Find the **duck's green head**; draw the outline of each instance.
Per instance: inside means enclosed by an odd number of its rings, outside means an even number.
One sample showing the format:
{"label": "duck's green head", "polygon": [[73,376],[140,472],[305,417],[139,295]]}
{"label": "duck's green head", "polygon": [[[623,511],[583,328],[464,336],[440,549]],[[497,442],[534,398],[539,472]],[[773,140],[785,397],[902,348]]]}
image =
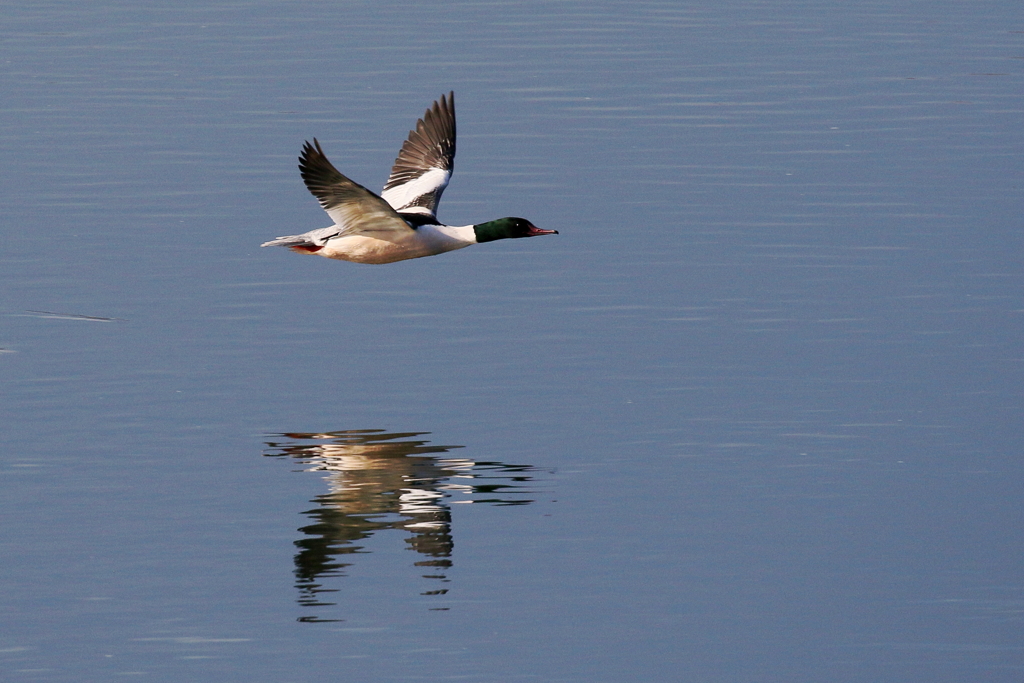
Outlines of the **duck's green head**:
{"label": "duck's green head", "polygon": [[538,228],[526,219],[514,217],[507,217],[473,226],[477,242],[481,243],[500,239],[528,237],[550,234],[558,234],[556,230],[547,230]]}

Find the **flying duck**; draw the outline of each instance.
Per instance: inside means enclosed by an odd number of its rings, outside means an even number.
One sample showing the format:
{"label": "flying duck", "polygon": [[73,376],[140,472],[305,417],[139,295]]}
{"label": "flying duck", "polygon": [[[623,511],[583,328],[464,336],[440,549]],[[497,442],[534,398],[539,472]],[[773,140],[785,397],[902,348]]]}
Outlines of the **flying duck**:
{"label": "flying duck", "polygon": [[382,264],[443,253],[475,244],[501,239],[557,234],[556,230],[540,229],[523,218],[509,217],[469,226],[450,226],[442,224],[436,218],[437,205],[451,177],[456,147],[456,128],[453,91],[433,103],[409,134],[400,151],[381,194],[376,194],[341,174],[326,157],[317,139],[305,143],[299,159],[300,174],[305,184],[334,222],[332,226],[297,235],[279,237],[260,246],[285,246],[297,252],[321,255],[328,258],[371,264]]}

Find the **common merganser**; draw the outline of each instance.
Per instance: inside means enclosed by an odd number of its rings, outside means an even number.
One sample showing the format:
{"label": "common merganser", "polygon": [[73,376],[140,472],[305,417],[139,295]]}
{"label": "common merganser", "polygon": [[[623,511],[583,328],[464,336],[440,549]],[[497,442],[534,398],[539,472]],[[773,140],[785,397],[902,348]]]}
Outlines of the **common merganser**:
{"label": "common merganser", "polygon": [[321,255],[328,258],[371,264],[382,264],[443,253],[475,244],[502,239],[557,234],[556,230],[540,229],[524,218],[508,217],[469,226],[450,226],[442,224],[436,218],[437,205],[451,177],[456,147],[454,92],[433,103],[409,134],[400,151],[381,194],[376,194],[341,174],[326,157],[317,139],[304,144],[298,167],[305,184],[334,222],[332,226],[297,235],[279,237],[260,246],[285,246],[297,252]]}

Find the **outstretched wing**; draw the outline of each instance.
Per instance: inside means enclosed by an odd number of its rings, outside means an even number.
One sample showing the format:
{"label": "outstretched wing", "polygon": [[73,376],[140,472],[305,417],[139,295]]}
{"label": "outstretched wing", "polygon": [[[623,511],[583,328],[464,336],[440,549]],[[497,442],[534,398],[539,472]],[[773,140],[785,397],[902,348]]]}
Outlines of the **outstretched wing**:
{"label": "outstretched wing", "polygon": [[436,218],[436,209],[441,196],[451,177],[456,149],[456,127],[454,103],[454,92],[437,100],[417,122],[415,130],[411,130],[393,166],[391,173],[381,195],[396,211]]}
{"label": "outstretched wing", "polygon": [[[392,207],[379,196],[341,174],[325,156],[315,137],[312,145],[307,141],[303,147],[299,165],[301,176],[308,189],[319,201],[322,207],[334,221],[337,229],[330,235],[323,235],[324,242],[330,237],[353,234],[368,234],[381,239],[389,239],[388,234],[402,236],[411,233],[412,229]],[[321,230],[328,233],[331,228]]]}

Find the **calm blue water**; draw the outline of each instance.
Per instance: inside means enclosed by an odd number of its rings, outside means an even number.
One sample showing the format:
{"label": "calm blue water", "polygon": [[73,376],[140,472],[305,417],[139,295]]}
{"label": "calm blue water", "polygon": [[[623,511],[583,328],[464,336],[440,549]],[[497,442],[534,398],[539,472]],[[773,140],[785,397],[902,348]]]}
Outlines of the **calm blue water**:
{"label": "calm blue water", "polygon": [[[1024,673],[1023,463],[1024,251],[1020,200],[1024,167],[1024,11],[1018,3],[884,2],[557,3],[127,3],[15,2],[0,23],[2,244],[0,252],[0,679],[16,681],[407,681],[1019,681]],[[456,225],[519,214],[560,236],[492,244],[391,266],[360,266],[258,247],[264,240],[328,224],[295,170],[301,142],[316,136],[343,173],[379,189],[408,130],[435,97],[456,90],[460,154],[439,217]]]}

